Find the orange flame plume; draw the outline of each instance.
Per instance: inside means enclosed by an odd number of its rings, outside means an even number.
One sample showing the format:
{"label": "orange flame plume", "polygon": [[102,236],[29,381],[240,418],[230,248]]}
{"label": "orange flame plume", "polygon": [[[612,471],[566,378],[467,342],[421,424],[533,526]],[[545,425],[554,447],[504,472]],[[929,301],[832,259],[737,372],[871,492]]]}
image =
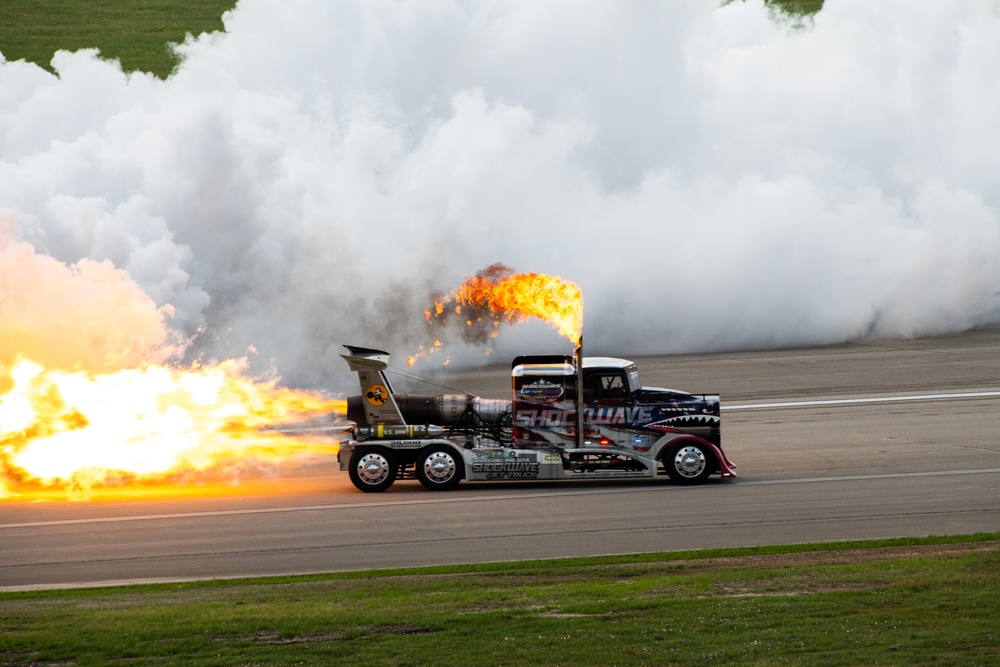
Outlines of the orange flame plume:
{"label": "orange flame plume", "polygon": [[[101,488],[176,480],[196,473],[209,481],[236,474],[241,465],[278,462],[295,456],[335,452],[338,443],[276,431],[273,426],[346,412],[346,401],[325,399],[319,394],[277,387],[274,382],[255,382],[242,375],[246,362],[230,360],[216,365],[190,369],[153,366],[101,374],[50,370],[23,358],[10,369],[11,389],[0,396],[0,497],[31,485],[63,488],[72,499],[87,499]],[[335,431],[332,423],[322,431]]]}
{"label": "orange flame plume", "polygon": [[247,377],[245,359],[183,369],[170,361],[183,353],[183,341],[165,322],[173,314],[169,306],[157,307],[128,274],[109,263],[85,260],[69,266],[36,251],[30,244],[12,239],[0,218],[0,497],[32,498],[59,493],[77,499],[111,495],[189,492],[184,485],[218,485],[235,481],[237,475],[273,471],[278,464],[318,454],[331,455],[339,446],[340,427],[333,420],[347,412],[345,401],[279,387],[275,381],[258,382]]}

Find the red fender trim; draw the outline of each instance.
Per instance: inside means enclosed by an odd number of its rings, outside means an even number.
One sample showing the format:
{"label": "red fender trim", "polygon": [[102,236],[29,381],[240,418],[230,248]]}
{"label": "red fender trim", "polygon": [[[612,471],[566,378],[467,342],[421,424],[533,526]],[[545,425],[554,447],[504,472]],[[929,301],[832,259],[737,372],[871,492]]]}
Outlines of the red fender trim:
{"label": "red fender trim", "polygon": [[718,463],[720,471],[722,477],[735,477],[737,476],[735,471],[736,465],[728,459],[728,458],[721,448],[710,442],[706,442],[706,443],[715,457]]}

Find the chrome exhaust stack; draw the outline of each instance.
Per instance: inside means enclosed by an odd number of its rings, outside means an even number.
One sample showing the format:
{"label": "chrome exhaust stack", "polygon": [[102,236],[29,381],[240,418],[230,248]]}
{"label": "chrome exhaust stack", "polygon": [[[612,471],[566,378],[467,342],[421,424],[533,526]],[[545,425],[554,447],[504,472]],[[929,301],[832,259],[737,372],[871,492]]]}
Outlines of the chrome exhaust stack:
{"label": "chrome exhaust stack", "polygon": [[584,409],[585,411],[583,384],[583,363],[582,340],[582,332],[575,350],[576,372],[576,440],[577,448],[583,448],[585,440],[584,423]]}

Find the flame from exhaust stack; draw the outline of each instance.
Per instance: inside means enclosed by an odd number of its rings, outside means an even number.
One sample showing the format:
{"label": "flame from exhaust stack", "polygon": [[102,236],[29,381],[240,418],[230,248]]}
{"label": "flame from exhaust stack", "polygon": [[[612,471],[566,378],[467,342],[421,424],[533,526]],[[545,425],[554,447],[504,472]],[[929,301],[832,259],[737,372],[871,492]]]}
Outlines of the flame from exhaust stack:
{"label": "flame from exhaust stack", "polygon": [[[549,323],[576,346],[581,342],[583,321],[583,302],[581,290],[576,284],[551,275],[531,273],[516,273],[514,269],[497,263],[465,279],[461,285],[446,295],[435,297],[433,308],[424,311],[427,321],[432,324],[448,325],[451,320],[463,325],[462,336],[469,343],[482,343],[498,336],[498,328],[502,322],[512,325],[534,317]],[[440,350],[440,341],[435,341],[434,345],[407,359],[408,365],[412,365],[417,359]]]}

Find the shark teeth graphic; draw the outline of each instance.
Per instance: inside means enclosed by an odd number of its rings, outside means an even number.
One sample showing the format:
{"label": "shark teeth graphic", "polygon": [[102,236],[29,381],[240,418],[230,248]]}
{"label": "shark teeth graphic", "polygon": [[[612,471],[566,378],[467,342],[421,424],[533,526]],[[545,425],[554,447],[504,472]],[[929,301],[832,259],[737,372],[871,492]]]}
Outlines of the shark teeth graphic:
{"label": "shark teeth graphic", "polygon": [[707,415],[684,415],[682,416],[672,417],[657,421],[650,424],[647,426],[676,426],[680,425],[687,426],[710,426],[719,424],[721,420],[719,416]]}

